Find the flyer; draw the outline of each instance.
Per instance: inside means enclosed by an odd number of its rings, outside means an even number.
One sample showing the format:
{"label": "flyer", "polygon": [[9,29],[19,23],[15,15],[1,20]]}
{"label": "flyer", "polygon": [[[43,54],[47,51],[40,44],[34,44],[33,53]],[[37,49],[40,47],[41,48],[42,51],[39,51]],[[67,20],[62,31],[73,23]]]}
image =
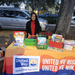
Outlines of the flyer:
{"label": "flyer", "polygon": [[15,41],[14,46],[22,46],[24,41],[25,33],[24,31],[14,31],[13,33]]}

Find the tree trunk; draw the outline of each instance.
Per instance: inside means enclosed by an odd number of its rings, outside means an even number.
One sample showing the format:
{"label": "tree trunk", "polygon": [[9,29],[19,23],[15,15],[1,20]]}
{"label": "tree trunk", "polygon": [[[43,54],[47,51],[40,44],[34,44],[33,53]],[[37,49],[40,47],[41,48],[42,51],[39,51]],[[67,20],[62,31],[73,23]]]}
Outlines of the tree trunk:
{"label": "tree trunk", "polygon": [[54,33],[59,34],[60,34],[64,36],[69,34],[69,32],[71,24],[71,20],[74,7],[75,0],[61,0],[61,4],[59,13],[57,21],[55,30],[56,32]]}
{"label": "tree trunk", "polygon": [[39,2],[40,4],[39,0],[38,1],[38,17],[39,15]]}
{"label": "tree trunk", "polygon": [[34,13],[34,0],[32,0],[32,10]]}

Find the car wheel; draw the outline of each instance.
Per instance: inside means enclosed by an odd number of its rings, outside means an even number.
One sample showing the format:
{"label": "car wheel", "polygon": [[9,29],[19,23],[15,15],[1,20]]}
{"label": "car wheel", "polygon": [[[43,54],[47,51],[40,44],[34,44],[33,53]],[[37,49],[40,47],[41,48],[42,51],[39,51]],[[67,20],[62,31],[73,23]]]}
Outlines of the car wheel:
{"label": "car wheel", "polygon": [[2,29],[0,25],[0,27],[0,32]]}

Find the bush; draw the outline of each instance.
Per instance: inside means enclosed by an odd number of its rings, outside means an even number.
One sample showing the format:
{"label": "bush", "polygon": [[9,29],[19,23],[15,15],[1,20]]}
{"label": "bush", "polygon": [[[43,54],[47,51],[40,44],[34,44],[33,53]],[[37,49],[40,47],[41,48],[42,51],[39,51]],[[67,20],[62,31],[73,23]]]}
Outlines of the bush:
{"label": "bush", "polygon": [[43,18],[47,20],[49,24],[56,24],[56,18],[52,17],[45,18],[45,17]]}

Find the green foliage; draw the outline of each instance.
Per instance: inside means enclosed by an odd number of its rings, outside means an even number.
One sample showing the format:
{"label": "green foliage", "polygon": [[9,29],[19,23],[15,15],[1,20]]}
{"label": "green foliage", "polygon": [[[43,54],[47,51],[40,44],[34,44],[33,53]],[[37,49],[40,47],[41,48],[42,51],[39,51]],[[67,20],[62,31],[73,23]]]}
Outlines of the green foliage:
{"label": "green foliage", "polygon": [[[18,4],[18,2],[24,2],[26,1],[32,8],[33,10],[37,8],[40,9],[41,9],[41,6],[43,10],[46,10],[45,4],[46,5],[50,7],[54,6],[55,4],[55,0],[0,0],[0,5],[6,3],[8,5],[12,4],[12,2],[15,6],[15,3]],[[21,3],[19,3],[19,4],[20,4]]]}
{"label": "green foliage", "polygon": [[42,9],[45,9],[45,5],[46,1],[44,0],[26,0],[29,4],[33,10],[39,8],[40,10],[42,6]]}
{"label": "green foliage", "polygon": [[50,17],[46,18],[45,17],[43,18],[47,20],[49,24],[56,24],[56,18],[48,16]]}
{"label": "green foliage", "polygon": [[56,10],[58,11],[59,10],[59,6],[57,4],[56,6]]}
{"label": "green foliage", "polygon": [[33,5],[35,8],[36,10],[36,6],[37,8],[39,5],[39,8],[43,7],[43,9],[46,9],[45,6],[46,5],[50,7],[53,7],[55,4],[55,0],[27,0],[30,4],[30,5],[34,4]]}
{"label": "green foliage", "polygon": [[25,2],[25,0],[0,0],[0,5],[4,4],[5,2],[8,6],[13,3],[14,4],[18,3],[17,4],[19,3],[17,2]]}
{"label": "green foliage", "polygon": [[54,7],[55,3],[56,0],[46,0],[47,5],[50,7]]}

